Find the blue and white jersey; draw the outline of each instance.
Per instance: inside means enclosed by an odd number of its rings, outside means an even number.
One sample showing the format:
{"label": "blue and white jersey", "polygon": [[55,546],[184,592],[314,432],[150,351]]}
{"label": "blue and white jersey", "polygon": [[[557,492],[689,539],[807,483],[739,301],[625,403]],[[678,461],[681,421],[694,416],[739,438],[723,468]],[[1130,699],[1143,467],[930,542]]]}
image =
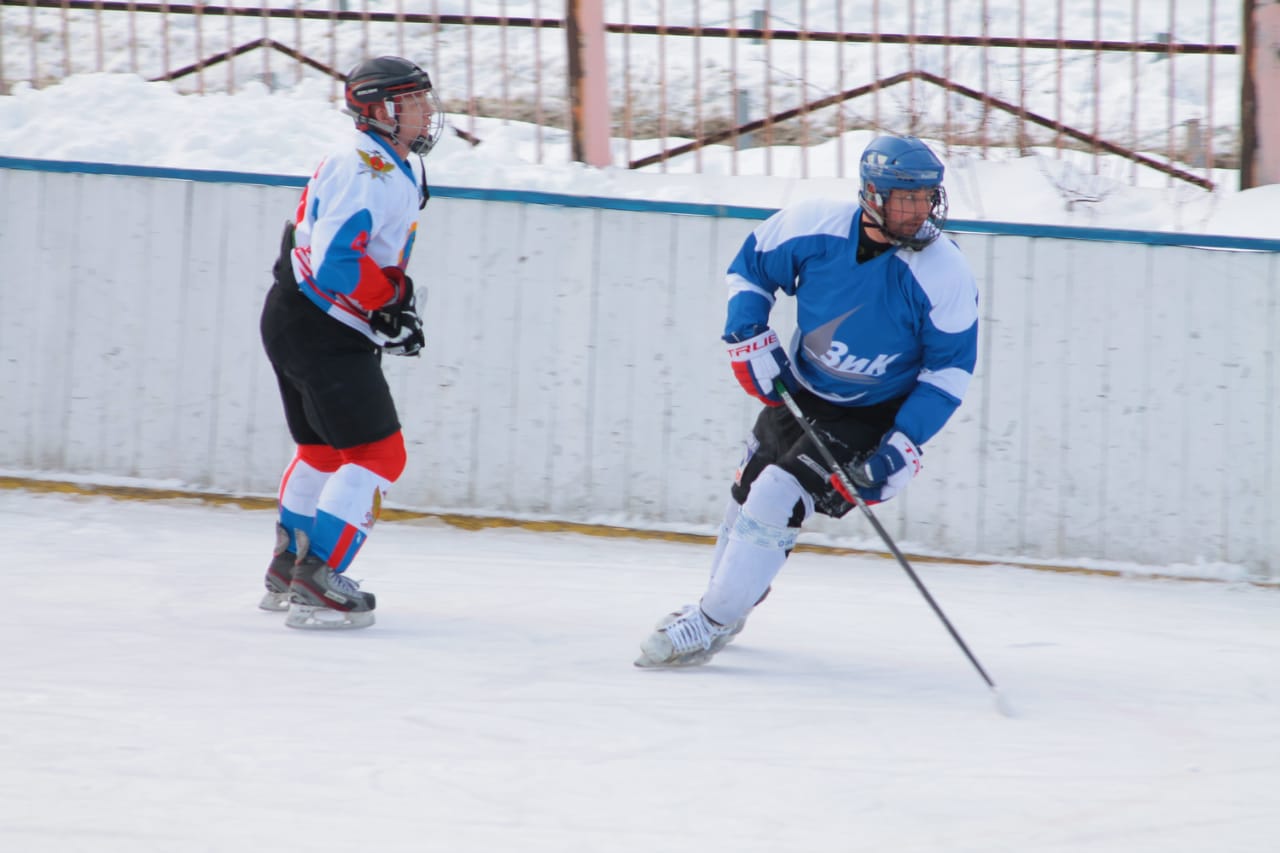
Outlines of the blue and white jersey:
{"label": "blue and white jersey", "polygon": [[813,200],[790,205],[759,225],[747,239],[728,269],[729,298],[725,337],[766,325],[778,291],[796,297],[797,329],[789,347],[793,370],[803,385],[822,398],[854,408],[906,397],[894,425],[920,446],[938,432],[963,400],[975,367],[977,348],[977,287],[966,261],[954,243],[942,236],[919,252],[893,248],[860,265],[857,260],[861,210],[857,201]]}
{"label": "blue and white jersey", "polygon": [[395,297],[396,286],[381,272],[392,265],[404,270],[411,254],[416,233],[421,187],[411,165],[394,151],[386,140],[376,134],[352,130],[346,144],[325,158],[305,187],[295,214],[295,247],[291,263],[301,291],[327,314],[379,343],[380,339],[368,327],[369,314]]}

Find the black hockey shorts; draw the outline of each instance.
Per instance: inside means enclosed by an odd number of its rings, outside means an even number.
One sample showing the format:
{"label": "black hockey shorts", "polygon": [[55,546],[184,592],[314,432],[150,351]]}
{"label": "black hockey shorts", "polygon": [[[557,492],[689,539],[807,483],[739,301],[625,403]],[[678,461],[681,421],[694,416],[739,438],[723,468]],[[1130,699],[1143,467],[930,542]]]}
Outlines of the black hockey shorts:
{"label": "black hockey shorts", "polygon": [[[756,478],[767,465],[775,464],[795,477],[814,500],[815,511],[836,518],[843,517],[853,506],[842,498],[830,483],[830,472],[821,455],[786,406],[765,407],[758,417],[752,431],[757,446],[744,461],[738,481],[732,488],[732,496],[740,504],[744,503]],[[823,441],[843,467],[876,447],[893,425],[897,413],[903,402],[902,398],[870,406],[854,407],[837,405],[800,388],[793,396]]]}
{"label": "black hockey shorts", "polygon": [[389,387],[381,368],[381,349],[361,333],[326,315],[292,284],[276,282],[268,292],[259,324],[264,346],[277,378],[287,425],[296,444],[322,444],[341,449],[378,441],[396,433],[400,425]]}

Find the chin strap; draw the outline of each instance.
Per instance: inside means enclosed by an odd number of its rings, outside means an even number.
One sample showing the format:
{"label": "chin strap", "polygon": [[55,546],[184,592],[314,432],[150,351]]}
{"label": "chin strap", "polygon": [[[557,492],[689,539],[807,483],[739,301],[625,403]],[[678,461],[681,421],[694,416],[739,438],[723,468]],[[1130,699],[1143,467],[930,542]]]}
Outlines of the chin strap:
{"label": "chin strap", "polygon": [[419,153],[418,156],[421,171],[420,180],[420,200],[418,209],[421,211],[425,209],[426,205],[430,198],[430,193],[425,172],[425,161],[423,155]]}

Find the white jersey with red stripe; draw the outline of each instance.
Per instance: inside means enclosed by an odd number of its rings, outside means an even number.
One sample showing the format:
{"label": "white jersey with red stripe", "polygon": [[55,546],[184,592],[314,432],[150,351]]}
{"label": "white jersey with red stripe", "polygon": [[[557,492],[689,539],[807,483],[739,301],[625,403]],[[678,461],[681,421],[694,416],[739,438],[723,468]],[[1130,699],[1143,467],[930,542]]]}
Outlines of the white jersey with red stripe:
{"label": "white jersey with red stripe", "polygon": [[352,129],[348,142],[325,157],[302,193],[295,217],[295,246],[292,257],[293,270],[301,291],[327,314],[379,343],[380,339],[369,329],[369,314],[395,298],[395,287],[381,270],[387,266],[406,267],[413,247],[422,192],[421,183],[412,166],[397,154],[381,136]]}

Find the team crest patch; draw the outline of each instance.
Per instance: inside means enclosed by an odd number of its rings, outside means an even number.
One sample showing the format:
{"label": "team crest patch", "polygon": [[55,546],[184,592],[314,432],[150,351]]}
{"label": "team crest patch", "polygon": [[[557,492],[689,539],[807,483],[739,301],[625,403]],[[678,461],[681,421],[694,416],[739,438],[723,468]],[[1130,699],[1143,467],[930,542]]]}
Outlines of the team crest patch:
{"label": "team crest patch", "polygon": [[383,178],[396,169],[395,163],[387,161],[378,151],[367,152],[363,150],[358,150],[358,154],[363,162],[362,173],[366,172],[377,178]]}

